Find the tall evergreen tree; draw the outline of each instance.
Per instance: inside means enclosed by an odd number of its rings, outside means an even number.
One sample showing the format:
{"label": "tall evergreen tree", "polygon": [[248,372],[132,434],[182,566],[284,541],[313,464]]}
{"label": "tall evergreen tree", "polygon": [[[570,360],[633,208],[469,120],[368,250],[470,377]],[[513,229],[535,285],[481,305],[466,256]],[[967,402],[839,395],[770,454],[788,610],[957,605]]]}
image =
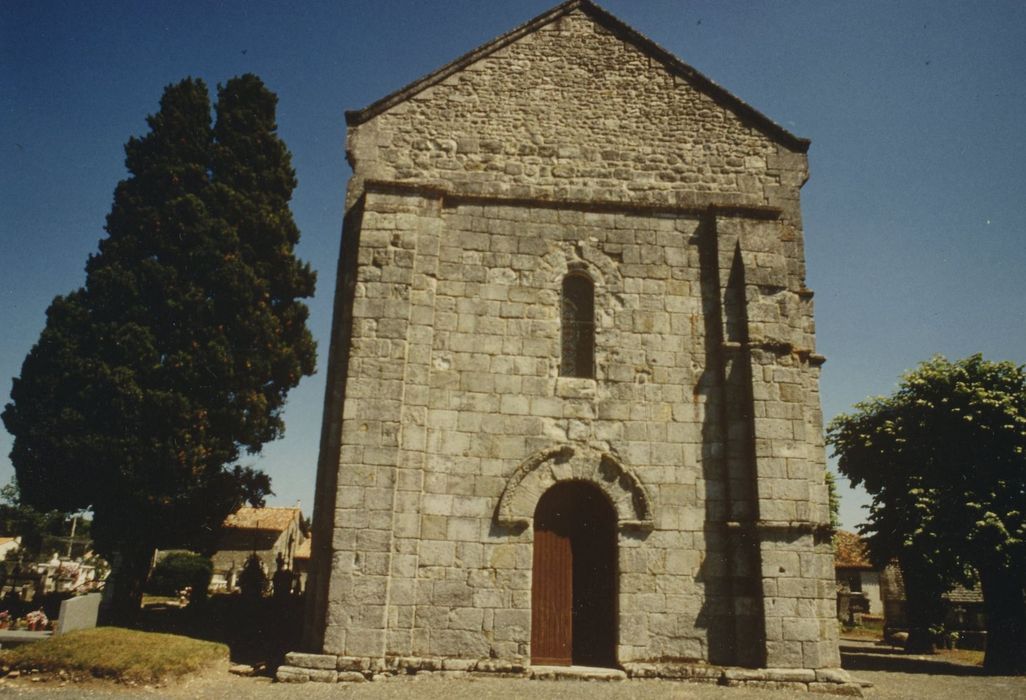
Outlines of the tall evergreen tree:
{"label": "tall evergreen tree", "polygon": [[245,501],[258,505],[271,490],[267,475],[237,464],[242,450],[254,453],[284,430],[281,414],[287,392],[314,369],[315,345],[306,326],[307,309],[299,299],[313,295],[314,273],[292,254],[299,234],[287,205],[296,183],[288,151],[275,132],[275,98],[254,75],[232,79],[220,92],[217,128],[212,128],[208,90],[201,80],[188,79],[165,89],[159,112],[148,119],[151,132],[126,144],[127,179],[118,184],[99,252],[88,259],[86,287],[53,300],[42,335],[26,359],[2,418],[15,439],[11,455],[24,503],[44,509],[94,509],[93,537],[98,550],[114,563],[114,618],[128,617],[137,609],[153,548],[183,545],[209,553],[223,519]]}

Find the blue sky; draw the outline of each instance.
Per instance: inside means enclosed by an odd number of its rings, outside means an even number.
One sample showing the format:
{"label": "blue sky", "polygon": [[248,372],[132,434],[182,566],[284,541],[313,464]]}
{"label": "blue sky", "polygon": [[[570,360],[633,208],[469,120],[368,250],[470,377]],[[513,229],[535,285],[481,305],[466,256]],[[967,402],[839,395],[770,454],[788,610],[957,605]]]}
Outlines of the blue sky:
{"label": "blue sky", "polygon": [[[797,135],[810,138],[811,179],[803,191],[809,286],[815,290],[819,350],[828,357],[822,380],[823,409],[828,419],[869,395],[890,393],[901,373],[937,352],[955,358],[970,354],[1026,362],[1026,2],[894,2],[605,0],[604,7]],[[554,5],[554,0],[484,1],[339,0],[288,5],[259,0],[212,2],[61,2],[5,0],[0,6],[0,259],[0,398],[6,403],[11,379],[42,329],[50,300],[83,284],[85,258],[97,248],[115,185],[125,176],[122,146],[130,136],[142,134],[165,85],[193,75],[213,86],[243,72],[258,73],[279,97],[279,132],[292,151],[299,181],[292,207],[303,236],[297,252],[319,271],[318,295],[311,302],[311,327],[320,344],[319,372],[290,394],[286,436],[254,460],[274,481],[272,504],[311,503],[345,181],[343,110],[362,107]],[[865,496],[842,487],[844,526],[859,522]],[[13,439],[0,428],[0,483],[14,474],[7,457]]]}

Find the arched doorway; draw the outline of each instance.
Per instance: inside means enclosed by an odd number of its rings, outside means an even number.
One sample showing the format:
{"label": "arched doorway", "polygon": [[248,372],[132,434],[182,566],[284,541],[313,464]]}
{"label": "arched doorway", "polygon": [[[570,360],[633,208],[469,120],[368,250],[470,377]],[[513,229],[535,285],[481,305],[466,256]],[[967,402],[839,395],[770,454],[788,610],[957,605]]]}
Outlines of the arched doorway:
{"label": "arched doorway", "polygon": [[579,665],[611,667],[616,666],[617,622],[617,563],[616,514],[610,502],[598,487],[583,481],[564,481],[553,486],[541,497],[535,510],[532,597],[532,663],[538,665]]}

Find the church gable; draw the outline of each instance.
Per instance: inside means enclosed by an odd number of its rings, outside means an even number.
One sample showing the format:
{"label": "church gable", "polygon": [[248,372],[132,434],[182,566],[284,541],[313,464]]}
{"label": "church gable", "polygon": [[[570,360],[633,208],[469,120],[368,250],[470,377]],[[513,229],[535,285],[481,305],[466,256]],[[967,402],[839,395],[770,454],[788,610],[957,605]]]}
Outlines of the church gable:
{"label": "church gable", "polygon": [[[796,189],[804,179],[804,151],[807,145],[591,3],[576,1],[565,4],[362,111],[349,113],[350,131],[349,153],[357,174],[369,179],[428,182],[466,193],[544,198],[691,203],[682,193],[718,193],[718,201],[745,205],[776,204],[767,189],[784,184]],[[784,165],[793,172],[781,177]]]}

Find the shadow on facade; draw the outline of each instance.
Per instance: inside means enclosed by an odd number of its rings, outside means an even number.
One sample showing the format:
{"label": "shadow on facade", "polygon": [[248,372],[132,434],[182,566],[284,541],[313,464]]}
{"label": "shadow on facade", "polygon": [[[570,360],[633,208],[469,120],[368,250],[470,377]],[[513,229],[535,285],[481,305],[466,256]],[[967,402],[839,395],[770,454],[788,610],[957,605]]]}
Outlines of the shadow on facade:
{"label": "shadow on facade", "polygon": [[[765,666],[765,639],[758,543],[754,527],[757,511],[750,362],[748,347],[744,270],[739,247],[734,244],[721,252],[714,217],[708,216],[701,223],[699,249],[706,366],[695,387],[694,402],[704,404],[702,427],[702,475],[705,487],[705,522],[702,533],[707,554],[696,577],[706,594],[695,625],[706,630],[709,663],[756,667]],[[726,279],[722,279],[726,261],[731,262]]]}

